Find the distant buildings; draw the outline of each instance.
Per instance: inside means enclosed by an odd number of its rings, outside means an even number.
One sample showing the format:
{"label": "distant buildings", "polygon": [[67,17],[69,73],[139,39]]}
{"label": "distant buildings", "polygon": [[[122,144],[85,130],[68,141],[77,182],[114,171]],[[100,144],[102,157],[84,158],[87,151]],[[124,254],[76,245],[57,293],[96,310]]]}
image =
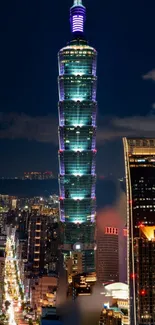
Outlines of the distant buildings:
{"label": "distant buildings", "polygon": [[[148,273],[151,269],[154,258],[154,248],[153,235],[151,235],[151,239],[145,232],[145,239],[142,239],[139,233],[139,228],[143,225],[145,230],[149,226],[155,227],[155,139],[141,138],[129,139],[131,138],[123,138],[124,147],[124,151],[126,174],[127,196],[127,226],[128,236],[128,271],[129,293],[130,300],[129,303],[129,316],[131,325],[154,324],[153,314],[155,309],[154,290],[153,288],[154,284],[153,276],[152,272]],[[137,250],[135,245],[137,242]]]}
{"label": "distant buildings", "polygon": [[41,172],[37,171],[39,172],[24,172],[24,179],[27,180],[46,180],[54,178],[53,173],[50,171]]}

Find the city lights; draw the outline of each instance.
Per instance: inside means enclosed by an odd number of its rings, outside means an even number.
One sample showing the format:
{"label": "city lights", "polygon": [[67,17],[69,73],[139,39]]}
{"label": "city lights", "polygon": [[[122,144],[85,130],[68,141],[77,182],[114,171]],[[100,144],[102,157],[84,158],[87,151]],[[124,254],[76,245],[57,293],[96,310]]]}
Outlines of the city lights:
{"label": "city lights", "polygon": [[6,247],[5,271],[4,285],[4,289],[5,301],[7,301],[9,305],[7,310],[8,320],[9,325],[17,325],[17,319],[20,317],[21,313],[21,306],[22,300],[21,293],[20,289],[22,285],[20,279],[20,273],[18,269],[16,257],[14,257],[14,255],[13,248],[15,244],[14,240],[14,236],[12,236],[7,238]]}
{"label": "city lights", "polygon": [[[155,69],[154,19],[155,1],[126,1],[122,2],[111,1],[64,0],[35,2],[19,1],[19,5],[13,5],[13,1],[2,1],[1,16],[1,93],[0,134],[1,148],[0,241],[0,325],[155,325],[155,119],[155,99],[154,95]],[[70,23],[70,35],[68,41],[64,22],[68,5],[68,26]],[[86,15],[86,3],[88,3],[90,15],[85,31]],[[89,45],[89,38],[100,51],[99,58],[96,49]],[[58,43],[63,46],[58,49]]]}

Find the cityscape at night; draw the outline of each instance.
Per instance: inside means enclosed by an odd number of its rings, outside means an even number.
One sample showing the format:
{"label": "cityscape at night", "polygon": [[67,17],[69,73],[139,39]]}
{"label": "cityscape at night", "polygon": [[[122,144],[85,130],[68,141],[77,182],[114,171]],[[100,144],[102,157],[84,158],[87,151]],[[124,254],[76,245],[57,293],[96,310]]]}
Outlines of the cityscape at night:
{"label": "cityscape at night", "polygon": [[1,20],[0,101],[1,106],[0,121],[0,143],[1,149],[0,172],[0,325],[155,325],[155,123],[155,71],[154,18],[155,2],[148,3],[138,0],[134,3],[107,1],[68,0],[52,3],[48,0],[39,2],[29,1],[14,4],[3,2],[0,9]]}

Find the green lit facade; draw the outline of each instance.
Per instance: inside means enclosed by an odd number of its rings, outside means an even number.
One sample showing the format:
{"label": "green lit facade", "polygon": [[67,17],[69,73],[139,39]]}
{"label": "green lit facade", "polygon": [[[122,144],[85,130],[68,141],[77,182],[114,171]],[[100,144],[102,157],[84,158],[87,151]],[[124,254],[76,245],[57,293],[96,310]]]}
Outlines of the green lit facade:
{"label": "green lit facade", "polygon": [[87,272],[91,272],[95,270],[94,259],[94,241],[95,221],[96,201],[95,192],[96,176],[95,169],[96,147],[96,113],[97,109],[96,94],[96,85],[97,81],[96,72],[96,67],[97,53],[95,49],[89,46],[83,35],[83,28],[85,17],[85,8],[80,0],[75,0],[70,12],[70,17],[73,39],[68,45],[60,50],[58,54],[59,72],[58,82],[59,94],[59,102],[58,106],[59,114],[59,176],[60,198],[60,219],[62,223],[62,236],[64,253],[69,256],[72,251],[80,250],[82,254],[83,266],[83,271]]}

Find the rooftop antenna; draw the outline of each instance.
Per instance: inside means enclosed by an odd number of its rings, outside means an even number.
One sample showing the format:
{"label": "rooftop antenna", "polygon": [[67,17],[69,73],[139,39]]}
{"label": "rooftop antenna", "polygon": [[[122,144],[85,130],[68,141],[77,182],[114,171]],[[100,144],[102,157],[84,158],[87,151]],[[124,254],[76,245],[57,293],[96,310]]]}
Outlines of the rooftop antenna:
{"label": "rooftop antenna", "polygon": [[70,12],[70,18],[71,30],[73,34],[82,34],[83,36],[84,30],[84,25],[86,18],[86,9],[83,4],[82,1],[83,0],[74,0],[73,6],[71,7]]}

